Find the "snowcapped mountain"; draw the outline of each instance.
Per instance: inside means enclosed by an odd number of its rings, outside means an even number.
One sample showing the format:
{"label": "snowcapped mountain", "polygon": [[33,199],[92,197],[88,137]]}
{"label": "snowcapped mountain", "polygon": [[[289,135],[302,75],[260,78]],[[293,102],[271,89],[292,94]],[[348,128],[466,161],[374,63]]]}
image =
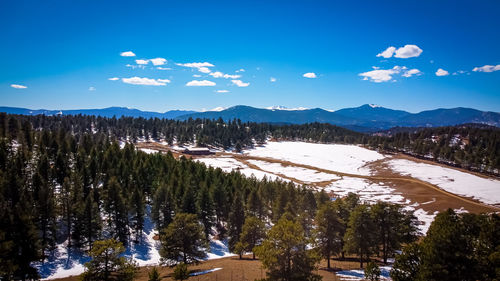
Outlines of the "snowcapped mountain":
{"label": "snowcapped mountain", "polygon": [[273,106],[267,107],[264,109],[273,110],[282,110],[293,111],[302,110],[306,110],[309,108],[302,107],[294,108],[290,108],[283,106],[277,105],[279,106]]}

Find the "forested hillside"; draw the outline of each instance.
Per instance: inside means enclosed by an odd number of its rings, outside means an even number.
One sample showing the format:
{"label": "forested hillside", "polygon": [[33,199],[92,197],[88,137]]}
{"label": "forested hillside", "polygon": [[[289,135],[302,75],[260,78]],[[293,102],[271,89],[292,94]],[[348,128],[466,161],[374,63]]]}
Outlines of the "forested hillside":
{"label": "forested hillside", "polygon": [[401,131],[389,136],[375,136],[369,140],[368,145],[372,147],[377,147],[385,151],[401,152],[418,157],[427,159],[475,171],[490,173],[498,175],[500,171],[500,128],[479,126],[473,124],[468,125],[447,127],[413,129],[412,131],[401,129]]}
{"label": "forested hillside", "polygon": [[[500,175],[500,129],[495,127],[481,126],[473,124],[447,127],[408,129],[397,128],[394,134],[383,133],[371,135],[356,132],[340,127],[328,124],[316,123],[297,125],[281,125],[262,123],[243,122],[236,120],[225,122],[221,119],[215,120],[190,119],[186,121],[153,118],[149,119],[125,117],[117,118],[110,118],[90,116],[43,116],[7,115],[0,112],[0,130],[4,131],[10,128],[15,131],[17,124],[29,124],[37,130],[47,129],[52,130],[62,129],[73,134],[92,133],[101,133],[114,140],[127,141],[134,143],[139,140],[165,141],[170,144],[174,143],[185,144],[189,143],[201,146],[212,146],[225,149],[239,149],[251,147],[256,144],[263,143],[270,138],[278,140],[297,140],[311,142],[334,143],[359,144],[386,152],[400,152],[426,159],[475,171]],[[18,121],[9,121],[14,119]]]}

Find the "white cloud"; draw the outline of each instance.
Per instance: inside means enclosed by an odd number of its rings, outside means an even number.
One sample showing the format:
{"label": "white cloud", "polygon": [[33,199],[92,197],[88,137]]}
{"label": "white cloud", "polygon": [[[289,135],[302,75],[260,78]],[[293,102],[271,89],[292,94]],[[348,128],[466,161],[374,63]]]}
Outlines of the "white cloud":
{"label": "white cloud", "polygon": [[459,70],[455,72],[451,75],[458,75],[465,74],[469,75],[471,74],[467,71],[461,70]]}
{"label": "white cloud", "polygon": [[378,54],[377,53],[377,57],[381,57],[388,58],[392,57],[394,53],[396,50],[396,48],[392,46],[390,47],[389,47],[384,51]]}
{"label": "white cloud", "polygon": [[125,51],[127,52],[122,52],[121,51],[120,56],[127,57],[132,57],[137,56],[131,51]]}
{"label": "white cloud", "polygon": [[418,76],[421,75],[421,71],[417,69],[409,69],[411,70],[407,70],[404,74],[401,75],[404,77],[410,77],[414,75]]}
{"label": "white cloud", "polygon": [[396,50],[394,57],[399,58],[406,58],[417,57],[424,51],[415,45],[405,45],[405,46],[400,48]]}
{"label": "white cloud", "polygon": [[492,72],[500,70],[500,64],[498,65],[486,65],[479,67],[477,67],[473,68],[473,71],[476,72]]}
{"label": "white cloud", "polygon": [[400,72],[402,68],[403,67],[395,66],[391,69],[384,70],[382,69],[377,69],[359,74],[359,76],[365,77],[362,79],[364,80],[368,80],[375,83],[386,82],[391,80],[393,75],[400,73]]}
{"label": "white cloud", "polygon": [[240,72],[245,72],[245,69],[240,69],[236,71],[237,73]]}
{"label": "white cloud", "polygon": [[224,76],[225,75],[221,72],[217,71],[209,74],[215,78],[219,78]]}
{"label": "white cloud", "polygon": [[436,72],[435,75],[438,76],[445,76],[449,75],[449,72],[443,69],[439,68]]}
{"label": "white cloud", "polygon": [[418,57],[423,51],[422,49],[415,45],[406,45],[403,47],[401,47],[397,49],[395,47],[391,46],[389,47],[384,51],[378,54],[377,53],[377,57],[391,58],[394,54],[394,57],[399,58],[405,58]]}
{"label": "white cloud", "polygon": [[224,74],[221,72],[219,71],[215,71],[217,72],[213,72],[209,74],[215,78],[220,78],[222,77],[226,79],[236,79],[241,77],[241,75],[236,75]]}
{"label": "white cloud", "polygon": [[242,80],[231,80],[233,84],[237,85],[239,87],[246,87],[250,85],[250,83],[246,83],[241,81]]}
{"label": "white cloud", "polygon": [[241,77],[241,75],[236,75],[224,74],[224,75],[223,77],[227,79],[236,79]]}
{"label": "white cloud", "polygon": [[215,86],[216,84],[216,83],[211,81],[205,80],[194,80],[187,83],[186,82],[186,86]]}
{"label": "white cloud", "polygon": [[165,67],[157,67],[158,70],[170,70],[173,68]]}
{"label": "white cloud", "polygon": [[209,73],[212,71],[207,67],[202,67],[198,68],[198,72],[199,71],[203,73]]}
{"label": "white cloud", "polygon": [[227,93],[230,91],[226,90],[218,90],[214,92],[218,93]]}
{"label": "white cloud", "polygon": [[92,86],[87,89],[90,91],[95,91],[96,89],[96,88]]}
{"label": "white cloud", "polygon": [[150,60],[154,66],[163,65],[168,62],[167,61],[167,60],[163,58],[153,58],[155,59],[150,59]]}
{"label": "white cloud", "polygon": [[113,78],[108,78],[108,80],[112,81],[116,81],[120,79],[117,77],[111,77]]}
{"label": "white cloud", "polygon": [[171,81],[167,82],[165,81],[168,79],[155,79],[136,77],[125,78],[121,78],[124,83],[136,85],[140,85],[157,86],[164,86]]}
{"label": "white cloud", "polygon": [[135,65],[127,64],[126,67],[129,67],[133,69],[138,68],[145,69],[145,65]]}
{"label": "white cloud", "polygon": [[12,84],[10,85],[12,88],[21,89],[26,89],[27,87],[27,86],[16,84]]}
{"label": "white cloud", "polygon": [[193,68],[210,67],[214,67],[214,65],[210,63],[206,62],[195,62],[193,63],[183,63],[185,64],[180,63],[176,63],[176,65],[181,66]]}
{"label": "white cloud", "polygon": [[270,82],[275,82],[278,80],[274,77],[270,77]]}
{"label": "white cloud", "polygon": [[135,60],[135,62],[139,65],[144,65],[148,64],[149,60],[139,59]]}
{"label": "white cloud", "polygon": [[157,79],[158,82],[163,83],[169,83],[172,82],[168,79]]}
{"label": "white cloud", "polygon": [[311,72],[303,74],[303,77],[308,78],[317,78],[317,75],[315,73]]}
{"label": "white cloud", "polygon": [[198,74],[192,74],[194,75],[192,76],[198,78],[203,76],[199,74]]}

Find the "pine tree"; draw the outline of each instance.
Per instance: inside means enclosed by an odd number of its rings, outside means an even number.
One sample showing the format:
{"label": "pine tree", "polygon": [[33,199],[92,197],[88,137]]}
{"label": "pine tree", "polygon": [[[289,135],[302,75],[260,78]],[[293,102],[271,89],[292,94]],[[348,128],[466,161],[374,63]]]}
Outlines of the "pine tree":
{"label": "pine tree", "polygon": [[353,211],[350,217],[344,239],[345,243],[344,248],[346,252],[358,255],[360,260],[360,267],[363,268],[363,261],[368,258],[373,251],[375,240],[375,236],[374,236],[376,229],[373,220],[371,216],[369,207],[366,205],[358,205]]}
{"label": "pine tree", "polygon": [[199,220],[203,224],[204,228],[205,238],[208,239],[211,232],[211,229],[214,223],[213,206],[213,202],[208,187],[205,185],[199,190],[196,202],[197,212]]}
{"label": "pine tree", "polygon": [[113,280],[128,280],[132,281],[135,275],[136,268],[132,261],[125,258],[121,254],[126,250],[121,243],[113,239],[108,240],[94,241],[92,248],[89,252],[91,259],[89,262],[85,263],[86,270],[81,277],[83,281],[96,281],[100,280],[104,281]]}
{"label": "pine tree", "polygon": [[140,240],[142,236],[142,232],[144,227],[144,219],[145,213],[144,215],[145,207],[144,198],[142,194],[139,189],[139,188],[136,187],[133,192],[132,197],[132,203],[131,201],[133,214],[132,219],[132,226],[134,227],[135,233],[135,241],[137,244]]}
{"label": "pine tree", "polygon": [[411,243],[403,248],[402,253],[396,256],[395,261],[393,265],[393,269],[390,273],[391,278],[395,281],[412,281],[417,280],[417,275],[419,274],[421,263],[421,248],[420,244],[416,243]]}
{"label": "pine tree", "polygon": [[345,234],[347,229],[350,216],[355,207],[359,205],[359,196],[353,193],[349,192],[347,196],[343,198],[334,201],[334,205],[342,223],[342,227],[340,230],[341,242],[340,240],[341,246],[341,258],[344,259],[345,255],[344,244],[345,246]]}
{"label": "pine tree", "polygon": [[163,260],[168,263],[176,263],[180,260],[185,263],[190,263],[197,262],[206,256],[205,251],[208,245],[208,242],[205,238],[202,225],[200,225],[195,214],[177,213],[172,222],[160,235],[160,239],[161,245],[160,254]]}
{"label": "pine tree", "polygon": [[422,244],[421,265],[418,276],[418,280],[475,280],[475,273],[472,269],[477,265],[473,258],[473,240],[468,237],[466,227],[460,220],[460,217],[452,210],[450,209],[437,215],[432,223]]}
{"label": "pine tree", "polygon": [[94,191],[92,190],[85,199],[85,202],[81,211],[83,212],[79,214],[80,218],[79,218],[77,223],[80,224],[80,223],[84,226],[82,232],[83,236],[86,238],[86,242],[90,250],[92,246],[94,241],[98,239],[100,235],[101,227],[102,229],[101,214],[100,209],[98,205],[94,200]]}
{"label": "pine tree", "polygon": [[369,262],[366,267],[365,272],[364,274],[366,279],[372,281],[376,281],[380,280],[380,277],[381,271],[379,267],[376,263],[372,262]]}
{"label": "pine tree", "polygon": [[240,239],[242,228],[245,220],[245,216],[243,202],[240,195],[237,192],[234,197],[231,209],[232,210],[229,216],[228,227],[229,228],[228,233],[229,240],[228,242],[230,251],[234,251],[233,250],[236,244]]}
{"label": "pine tree", "polygon": [[148,274],[148,281],[159,281],[163,278],[161,278],[159,273],[156,267],[153,267],[149,273]]}
{"label": "pine tree", "polygon": [[255,253],[254,251],[255,247],[259,246],[264,238],[266,234],[266,230],[264,222],[256,217],[252,216],[248,216],[245,220],[240,237],[239,242],[244,251],[250,252],[251,251],[253,255],[253,259],[255,259]]}
{"label": "pine tree", "polygon": [[256,247],[255,251],[264,266],[267,270],[267,275],[270,280],[281,280],[285,281],[306,280],[320,280],[321,278],[313,273],[317,263],[319,260],[313,251],[306,250],[306,246],[309,242],[305,237],[303,230],[300,223],[289,220],[284,216],[273,226],[269,232],[267,237],[260,246]]}
{"label": "pine tree", "polygon": [[188,187],[186,188],[182,197],[182,203],[180,212],[184,213],[195,214],[196,214],[196,198],[194,188],[189,185],[188,185]]}
{"label": "pine tree", "polygon": [[412,212],[405,212],[401,206],[379,201],[374,205],[371,208],[372,215],[377,229],[376,234],[376,240],[382,247],[382,251],[384,263],[387,263],[388,255],[396,250],[400,249],[402,243],[409,243],[416,240],[417,227],[416,226],[417,221]]}
{"label": "pine tree", "polygon": [[152,212],[151,210],[153,220],[156,224],[157,228],[161,231],[164,229],[172,222],[173,218],[172,218],[174,210],[174,203],[172,199],[171,191],[165,185],[161,185],[156,191],[153,200]]}
{"label": "pine tree", "polygon": [[115,177],[111,177],[108,181],[106,185],[107,195],[104,201],[106,211],[109,217],[108,220],[108,224],[111,228],[111,232],[118,240],[124,244],[127,244],[129,235],[128,230],[128,214],[127,209],[120,185]]}
{"label": "pine tree", "polygon": [[314,232],[317,244],[319,251],[323,257],[327,259],[327,267],[330,268],[330,257],[335,254],[339,253],[341,249],[341,233],[342,225],[334,206],[332,202],[329,202],[322,205],[318,211],[315,219],[316,227]]}
{"label": "pine tree", "polygon": [[183,280],[187,280],[189,277],[189,273],[188,268],[186,263],[179,263],[174,269],[173,276],[171,277],[175,280],[179,280],[181,281]]}

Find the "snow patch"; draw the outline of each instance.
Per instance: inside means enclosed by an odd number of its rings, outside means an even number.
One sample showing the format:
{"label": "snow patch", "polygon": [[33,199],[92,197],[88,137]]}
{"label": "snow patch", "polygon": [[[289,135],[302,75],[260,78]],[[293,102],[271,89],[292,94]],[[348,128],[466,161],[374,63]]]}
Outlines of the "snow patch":
{"label": "snow patch", "polygon": [[[352,270],[344,270],[336,272],[336,274],[340,279],[341,280],[365,280],[364,271],[364,269],[354,269]],[[380,266],[381,273],[380,278],[383,279],[390,279],[390,271],[392,270],[392,266]]]}
{"label": "snow patch", "polygon": [[206,274],[216,271],[223,269],[221,268],[216,268],[212,269],[198,272],[191,273],[190,276],[197,276]]}

